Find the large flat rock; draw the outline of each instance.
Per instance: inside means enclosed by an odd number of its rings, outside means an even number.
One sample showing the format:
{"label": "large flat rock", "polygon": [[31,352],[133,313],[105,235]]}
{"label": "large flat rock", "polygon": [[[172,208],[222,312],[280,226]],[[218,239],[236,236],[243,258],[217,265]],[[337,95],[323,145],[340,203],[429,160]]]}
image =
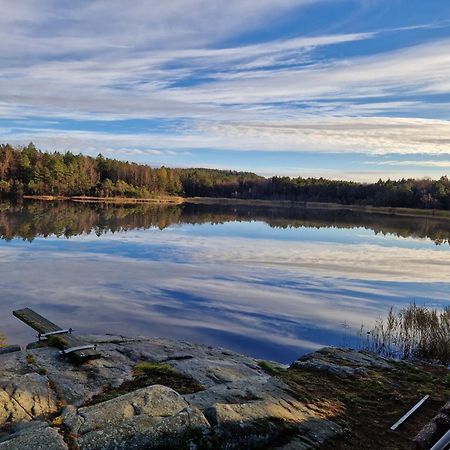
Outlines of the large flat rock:
{"label": "large flat rock", "polygon": [[63,438],[56,428],[51,428],[46,422],[33,422],[8,436],[5,440],[0,441],[0,450],[69,450]]}
{"label": "large flat rock", "polygon": [[81,449],[131,449],[176,448],[188,443],[192,434],[208,436],[209,432],[209,424],[201,412],[197,409],[190,408],[187,402],[176,391],[164,386],[156,385],[137,390],[108,401],[76,410],[69,408],[63,414],[65,426],[77,437],[77,442]]}
{"label": "large flat rock", "polygon": [[[58,404],[66,404],[62,417],[62,429],[67,431],[80,449],[196,448],[194,445],[220,449],[264,448],[268,446],[296,444],[300,448],[315,448],[327,439],[341,432],[337,425],[317,415],[314,409],[292,397],[290,389],[281,381],[265,372],[255,359],[226,350],[187,342],[145,337],[125,338],[121,336],[89,336],[87,340],[98,344],[102,357],[76,366],[52,348],[36,348],[0,356],[0,424],[46,418],[58,409]],[[155,385],[136,390],[102,403],[92,404],[95,397],[132,379],[134,366],[141,361],[155,362],[168,364],[180,374],[192,378],[205,388],[198,392],[182,395],[165,386]],[[358,355],[346,355],[346,361],[332,363],[352,366],[369,362],[356,360]],[[45,434],[55,435],[46,429]]]}
{"label": "large flat rock", "polygon": [[367,375],[368,369],[372,368],[383,369],[388,369],[392,367],[392,363],[390,363],[388,359],[370,352],[353,350],[354,349],[339,349],[330,347],[322,349],[313,353],[308,354],[300,358],[292,364],[295,367],[312,370],[316,370],[326,372],[343,377],[354,377]]}
{"label": "large flat rock", "polygon": [[21,352],[17,352],[0,355],[0,427],[5,424],[10,422],[29,421],[48,416],[57,411],[58,407],[57,405],[58,401],[56,393],[54,392],[48,379],[44,374],[36,372],[37,368],[34,364],[28,361],[25,355]]}

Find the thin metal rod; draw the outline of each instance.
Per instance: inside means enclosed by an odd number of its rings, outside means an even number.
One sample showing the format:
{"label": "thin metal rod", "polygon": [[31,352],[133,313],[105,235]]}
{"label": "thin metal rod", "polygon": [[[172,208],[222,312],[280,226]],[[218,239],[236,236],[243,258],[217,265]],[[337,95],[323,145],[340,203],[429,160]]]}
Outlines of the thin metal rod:
{"label": "thin metal rod", "polygon": [[64,354],[63,355],[72,353],[73,352],[84,350],[92,349],[96,350],[97,346],[96,344],[88,344],[90,345],[85,345],[74,347],[64,349],[60,351],[60,354]]}
{"label": "thin metal rod", "polygon": [[62,334],[67,334],[65,333],[71,334],[73,330],[70,328],[68,329],[63,329],[49,332],[40,334],[39,335],[40,338],[45,338],[51,336]]}
{"label": "thin metal rod", "polygon": [[414,413],[430,396],[426,395],[413,407],[403,416],[393,425],[389,428],[393,431],[397,429],[399,425],[400,425]]}

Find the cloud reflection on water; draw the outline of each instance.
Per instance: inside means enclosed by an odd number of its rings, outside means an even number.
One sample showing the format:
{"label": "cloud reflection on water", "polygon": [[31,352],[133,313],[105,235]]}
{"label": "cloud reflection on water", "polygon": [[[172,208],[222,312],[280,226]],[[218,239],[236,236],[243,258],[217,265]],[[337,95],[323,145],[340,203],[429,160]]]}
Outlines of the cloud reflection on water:
{"label": "cloud reflection on water", "polygon": [[[392,305],[400,306],[413,300],[419,303],[449,304],[449,284],[450,251],[411,239],[400,247],[392,243],[375,242],[365,235],[348,242],[355,230],[317,230],[317,240],[308,240],[297,230],[273,230],[264,225],[266,233],[257,239],[245,236],[245,232],[260,231],[260,222],[210,226],[185,225],[164,230],[137,230],[98,237],[94,235],[64,240],[53,238],[35,240],[32,244],[16,241],[0,246],[2,269],[0,284],[3,300],[0,305],[3,331],[7,332],[11,341],[19,340],[23,343],[33,337],[31,332],[11,318],[11,309],[26,306],[32,307],[61,325],[74,327],[82,332],[158,335],[220,345],[262,357],[288,362],[304,352],[327,344],[346,345],[356,342],[356,331],[362,323],[370,323]],[[291,239],[279,239],[282,234],[291,233]],[[237,226],[242,233],[233,233]]]}

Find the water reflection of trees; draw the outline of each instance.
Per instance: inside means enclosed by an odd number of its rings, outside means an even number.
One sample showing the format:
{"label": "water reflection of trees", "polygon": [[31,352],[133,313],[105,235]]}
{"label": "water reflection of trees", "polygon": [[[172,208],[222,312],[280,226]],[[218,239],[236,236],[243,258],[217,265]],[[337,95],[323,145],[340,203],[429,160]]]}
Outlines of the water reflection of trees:
{"label": "water reflection of trees", "polygon": [[77,235],[94,233],[99,236],[108,232],[119,232],[137,229],[157,228],[162,229],[175,224],[197,224],[208,223],[217,224],[233,221],[247,221],[258,220],[277,228],[323,227],[346,228],[362,227],[383,234],[391,234],[403,237],[428,238],[439,244],[450,243],[450,220],[441,218],[396,216],[392,215],[358,212],[346,210],[334,210],[295,208],[271,206],[219,205],[186,204],[182,205],[157,205],[143,204],[135,205],[85,204],[69,202],[27,202],[22,204],[0,204],[0,237],[5,240],[20,238],[31,241],[36,237],[56,236],[69,238]]}

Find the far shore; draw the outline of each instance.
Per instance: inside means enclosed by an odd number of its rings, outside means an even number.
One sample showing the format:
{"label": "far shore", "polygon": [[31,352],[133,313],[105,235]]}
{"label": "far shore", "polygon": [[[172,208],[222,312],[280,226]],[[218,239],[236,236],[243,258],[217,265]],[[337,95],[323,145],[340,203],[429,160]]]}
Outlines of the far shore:
{"label": "far shore", "polygon": [[450,219],[450,210],[408,208],[400,207],[382,207],[369,205],[347,204],[300,201],[278,200],[249,199],[202,197],[193,197],[165,196],[150,198],[108,197],[79,196],[67,197],[63,196],[41,195],[26,195],[22,198],[29,200],[54,201],[71,201],[85,203],[140,204],[181,204],[185,203],[211,205],[232,205],[255,206],[280,207],[293,207],[317,209],[342,210],[348,210],[358,212],[416,217],[427,217],[441,219]]}
{"label": "far shore", "polygon": [[382,207],[369,205],[347,204],[319,202],[279,200],[243,199],[220,198],[201,197],[194,197],[190,198],[184,198],[185,203],[205,204],[242,205],[254,206],[289,207],[294,207],[316,209],[343,210],[349,210],[359,212],[393,215],[409,216],[413,217],[418,216],[422,216],[447,219],[450,219],[450,210],[409,208],[401,207]]}
{"label": "far shore", "polygon": [[148,204],[180,204],[184,202],[184,198],[176,196],[169,196],[150,198],[113,197],[104,197],[82,196],[75,196],[71,197],[42,195],[26,195],[22,198],[29,200],[54,201],[69,201],[87,203],[103,203],[126,204],[139,204],[143,203]]}

